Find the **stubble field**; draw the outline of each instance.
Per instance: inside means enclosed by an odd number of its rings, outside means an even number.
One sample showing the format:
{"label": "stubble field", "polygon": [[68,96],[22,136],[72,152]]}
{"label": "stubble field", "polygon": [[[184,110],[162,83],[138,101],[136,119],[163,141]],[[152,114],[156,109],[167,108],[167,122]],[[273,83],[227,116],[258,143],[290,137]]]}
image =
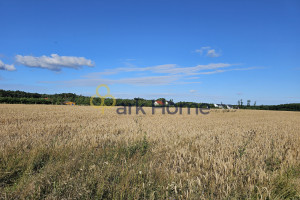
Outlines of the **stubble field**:
{"label": "stubble field", "polygon": [[104,114],[90,106],[17,105],[0,104],[0,199],[158,199],[285,199],[292,198],[300,200],[300,112],[240,110],[226,112],[222,110],[211,110],[209,115],[195,115],[193,108],[189,116],[184,109],[182,115],[162,115],[160,109],[156,109],[155,115],[151,115],[151,108],[145,108],[146,115],[116,115],[116,108],[106,109]]}

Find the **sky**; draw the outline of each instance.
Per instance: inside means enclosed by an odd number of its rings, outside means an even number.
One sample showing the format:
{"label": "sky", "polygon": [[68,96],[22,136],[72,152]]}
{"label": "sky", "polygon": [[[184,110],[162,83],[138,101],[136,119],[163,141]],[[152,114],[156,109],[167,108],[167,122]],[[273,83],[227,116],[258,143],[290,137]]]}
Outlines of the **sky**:
{"label": "sky", "polygon": [[[110,94],[117,98],[130,98],[139,97],[149,99],[164,98],[176,101],[184,101],[237,104],[238,99],[249,100],[258,105],[296,103],[300,103],[300,1],[296,0],[244,0],[212,1],[188,0],[83,0],[40,0],[0,0],[0,89],[43,93],[50,94],[68,92],[89,96],[95,95],[97,86],[106,83],[110,89]],[[103,96],[108,93],[103,86],[98,92]]]}

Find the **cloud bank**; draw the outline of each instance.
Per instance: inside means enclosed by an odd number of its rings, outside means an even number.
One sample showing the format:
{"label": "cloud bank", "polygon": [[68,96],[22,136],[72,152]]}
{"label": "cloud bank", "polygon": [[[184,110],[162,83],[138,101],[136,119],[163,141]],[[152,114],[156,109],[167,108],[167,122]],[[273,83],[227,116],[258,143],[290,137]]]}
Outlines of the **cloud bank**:
{"label": "cloud bank", "polygon": [[[256,67],[242,68],[231,68],[238,64],[218,63],[213,63],[205,65],[197,65],[193,67],[181,67],[175,64],[169,64],[146,67],[131,67],[117,68],[109,70],[102,72],[97,72],[84,75],[82,79],[76,79],[65,81],[44,81],[41,83],[52,83],[61,84],[69,86],[94,86],[100,83],[111,84],[124,84],[140,86],[153,85],[153,86],[160,85],[174,85],[189,84],[202,83],[199,81],[192,81],[196,79],[200,79],[200,76],[196,75],[207,75],[232,71],[240,71],[257,69]],[[120,73],[122,74],[127,73],[129,77],[125,78],[109,78],[106,76],[118,74]],[[140,76],[141,72],[149,72],[146,74],[153,76]],[[189,92],[195,92],[194,90]]]}
{"label": "cloud bank", "polygon": [[0,70],[13,71],[14,71],[17,69],[13,66],[15,65],[11,65],[5,64],[0,60]]}
{"label": "cloud bank", "polygon": [[94,62],[90,60],[83,57],[65,56],[60,56],[57,54],[51,54],[51,56],[49,57],[44,55],[40,57],[28,56],[17,55],[15,58],[17,63],[29,67],[41,68],[50,70],[55,71],[61,71],[62,68],[69,68],[78,69],[84,66],[94,67]]}
{"label": "cloud bank", "polygon": [[147,67],[128,67],[118,68],[101,72],[88,74],[86,77],[93,77],[101,75],[110,75],[125,72],[149,72],[161,74],[171,74],[169,75],[179,74],[188,76],[195,75],[203,74],[204,73],[200,71],[207,70],[215,70],[221,68],[227,68],[233,66],[237,64],[219,63],[210,63],[212,64],[202,65],[198,65],[191,67],[182,67],[175,64],[169,64],[159,65]]}

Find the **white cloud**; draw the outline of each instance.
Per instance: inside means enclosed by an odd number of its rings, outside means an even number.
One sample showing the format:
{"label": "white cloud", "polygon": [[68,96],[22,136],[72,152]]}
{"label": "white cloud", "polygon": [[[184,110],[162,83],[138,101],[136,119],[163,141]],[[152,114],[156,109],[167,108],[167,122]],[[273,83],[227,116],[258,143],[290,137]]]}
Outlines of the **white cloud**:
{"label": "white cloud", "polygon": [[83,79],[78,79],[67,81],[43,81],[40,83],[56,83],[60,84],[61,83],[66,84],[69,86],[93,86],[101,84],[99,83],[108,84],[125,84],[142,86],[145,85],[166,85],[174,83],[182,77],[180,76],[175,75],[172,75],[168,76],[160,76],[142,77],[126,78],[120,79],[114,80],[116,79],[93,78]]}
{"label": "white cloud", "polygon": [[153,76],[151,77],[146,77],[128,78],[122,79],[111,82],[114,83],[127,84],[134,85],[166,85],[171,83],[174,82],[180,78],[179,76]]}
{"label": "white cloud", "polygon": [[17,69],[13,66],[15,65],[11,65],[5,64],[0,60],[0,70],[14,71]]}
{"label": "white cloud", "polygon": [[[118,68],[101,72],[92,73],[82,76],[82,79],[77,79],[66,81],[45,81],[42,83],[62,84],[68,86],[95,86],[101,83],[108,84],[125,84],[141,86],[148,85],[170,85],[193,84],[198,84],[202,82],[198,81],[191,81],[196,79],[200,79],[201,77],[196,75],[206,75],[226,72],[230,71],[249,70],[255,69],[258,67],[240,68],[231,68],[238,64],[218,63],[212,63],[205,65],[197,65],[193,67],[181,67],[175,64],[170,64],[160,65],[148,67],[138,67],[134,66],[130,67]],[[130,72],[130,78],[118,78],[120,79],[108,78],[107,76],[116,74],[121,73],[124,75],[125,72]],[[139,77],[141,73],[139,72],[147,72],[153,76],[147,76]],[[157,74],[164,74],[162,75],[155,75]]]}
{"label": "white cloud", "polygon": [[219,63],[210,63],[212,64],[202,65],[197,65],[193,67],[181,67],[175,64],[167,64],[154,66],[146,67],[131,67],[117,68],[115,69],[102,72],[98,72],[89,74],[84,77],[86,77],[91,78],[103,75],[110,75],[119,73],[124,72],[142,72],[149,71],[153,73],[170,74],[192,75],[202,74],[200,72],[201,71],[206,70],[210,70],[230,67],[235,65],[237,64]]}
{"label": "white cloud", "polygon": [[196,93],[198,91],[196,90],[190,90],[190,93]]}
{"label": "white cloud", "polygon": [[83,57],[65,56],[60,56],[56,54],[51,54],[51,57],[46,56],[44,55],[40,57],[28,56],[17,55],[16,58],[16,62],[25,66],[30,67],[42,68],[51,70],[56,71],[60,71],[63,67],[77,69],[81,68],[82,66],[86,66],[93,67],[94,65],[93,61],[90,60]]}
{"label": "white cloud", "polygon": [[229,70],[214,70],[216,71],[203,72],[197,73],[193,75],[207,75],[211,74],[222,73],[227,71],[231,71]]}
{"label": "white cloud", "polygon": [[205,56],[212,57],[217,57],[221,56],[221,54],[216,52],[217,51],[209,46],[204,46],[206,47],[201,47],[200,49],[196,49],[195,52],[201,54],[199,55],[203,55],[204,54]]}
{"label": "white cloud", "polygon": [[218,53],[216,53],[215,49],[210,49],[209,51],[208,49],[206,56],[211,57],[218,57],[221,55]]}
{"label": "white cloud", "polygon": [[222,73],[232,71],[244,71],[256,69],[262,69],[258,67],[249,67],[247,68],[237,68],[231,69],[221,70],[217,70],[205,72],[203,72],[192,74],[195,75],[207,75],[211,74]]}
{"label": "white cloud", "polygon": [[200,53],[202,55],[204,51],[208,51],[207,50],[212,48],[208,46],[207,46],[205,47],[201,47],[200,49],[196,49],[195,51],[196,53]]}
{"label": "white cloud", "polygon": [[135,61],[137,59],[127,58],[129,59],[125,59],[125,61]]}

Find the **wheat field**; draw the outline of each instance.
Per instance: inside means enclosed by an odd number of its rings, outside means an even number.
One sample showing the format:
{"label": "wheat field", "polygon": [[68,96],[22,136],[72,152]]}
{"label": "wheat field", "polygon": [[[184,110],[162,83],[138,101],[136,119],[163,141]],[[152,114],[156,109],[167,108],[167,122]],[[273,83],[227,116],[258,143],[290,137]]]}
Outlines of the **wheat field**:
{"label": "wheat field", "polygon": [[89,106],[18,105],[0,104],[0,199],[7,199],[300,199],[300,112],[241,110],[211,110],[209,115],[196,115],[192,108],[189,116],[184,108],[182,115],[162,115],[158,108],[153,116],[150,108],[145,108],[146,114],[118,115],[115,108],[106,109],[104,113]]}

